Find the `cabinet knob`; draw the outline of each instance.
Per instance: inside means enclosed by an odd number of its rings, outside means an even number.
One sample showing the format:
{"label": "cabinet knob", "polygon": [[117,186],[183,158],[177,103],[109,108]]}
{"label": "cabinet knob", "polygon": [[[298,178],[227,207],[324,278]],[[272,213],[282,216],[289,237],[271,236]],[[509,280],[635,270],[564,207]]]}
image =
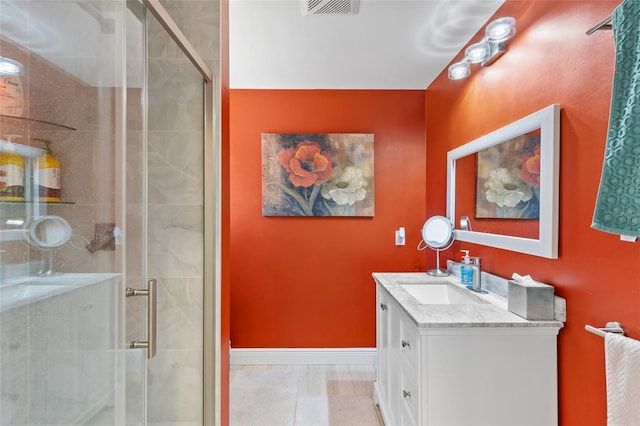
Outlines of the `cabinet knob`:
{"label": "cabinet knob", "polygon": [[403,394],[403,398],[411,397],[411,392],[409,391],[403,390],[402,393]]}
{"label": "cabinet knob", "polygon": [[383,310],[387,310],[388,308],[386,304],[384,303],[380,303],[380,308]]}
{"label": "cabinet knob", "polygon": [[401,341],[402,347],[402,348],[411,347],[410,342],[406,341],[407,340],[403,340]]}

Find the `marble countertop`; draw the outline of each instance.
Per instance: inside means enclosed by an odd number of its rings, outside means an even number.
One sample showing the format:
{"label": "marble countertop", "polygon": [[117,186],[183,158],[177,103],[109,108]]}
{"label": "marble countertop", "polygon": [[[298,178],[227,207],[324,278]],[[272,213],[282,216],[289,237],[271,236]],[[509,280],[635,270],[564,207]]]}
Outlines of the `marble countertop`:
{"label": "marble countertop", "polygon": [[563,322],[555,320],[533,321],[525,319],[509,311],[507,307],[507,299],[503,298],[491,293],[483,294],[473,293],[488,303],[472,304],[422,304],[404,289],[400,284],[439,283],[447,283],[467,291],[471,291],[461,284],[458,279],[452,276],[448,277],[436,277],[421,273],[372,273],[373,277],[402,308],[419,328],[424,329],[451,328],[502,328],[510,327],[523,328],[537,327],[559,329],[563,327]]}

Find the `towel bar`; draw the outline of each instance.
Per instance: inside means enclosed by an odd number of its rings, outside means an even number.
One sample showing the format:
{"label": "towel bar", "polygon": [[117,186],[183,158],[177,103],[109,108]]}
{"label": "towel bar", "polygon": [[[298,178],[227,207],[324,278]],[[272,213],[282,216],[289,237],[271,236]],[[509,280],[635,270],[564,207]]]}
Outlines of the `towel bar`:
{"label": "towel bar", "polygon": [[591,28],[586,31],[586,35],[590,35],[597,31],[601,29],[612,29],[611,21],[612,19],[612,15],[610,15],[600,21]]}
{"label": "towel bar", "polygon": [[615,321],[613,322],[607,322],[607,323],[605,328],[597,328],[590,325],[585,325],[585,330],[597,335],[604,337],[608,333],[615,333],[619,334],[624,335],[624,331],[620,323]]}

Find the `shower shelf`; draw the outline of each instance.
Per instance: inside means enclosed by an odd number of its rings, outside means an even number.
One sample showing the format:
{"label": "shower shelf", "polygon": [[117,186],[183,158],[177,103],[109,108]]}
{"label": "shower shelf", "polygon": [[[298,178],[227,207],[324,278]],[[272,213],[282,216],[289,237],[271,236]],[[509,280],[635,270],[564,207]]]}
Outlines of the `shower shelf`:
{"label": "shower shelf", "polygon": [[[2,140],[0,140],[0,152],[9,152],[18,154],[28,160],[30,165],[38,157],[45,153],[44,149],[34,147],[10,142]],[[75,202],[63,201],[42,201],[35,199],[29,199],[29,197],[24,200],[2,200],[0,196],[0,205],[14,205],[37,204],[46,204],[50,205],[59,204],[71,205],[76,203]]]}
{"label": "shower shelf", "polygon": [[60,205],[73,205],[77,203],[70,201],[48,201],[28,200],[30,201],[24,200],[0,200],[0,204],[7,205],[12,205],[37,204]]}
{"label": "shower shelf", "polygon": [[41,128],[39,127],[35,129],[42,130],[48,130],[63,129],[67,130],[76,131],[77,129],[69,126],[49,121],[23,117],[0,114],[0,118],[4,120],[5,118],[9,121],[15,121],[24,124],[35,125],[44,126]]}
{"label": "shower shelf", "polygon": [[44,153],[43,149],[15,143],[2,140],[0,140],[0,152],[12,152],[26,158],[36,158],[40,156]]}

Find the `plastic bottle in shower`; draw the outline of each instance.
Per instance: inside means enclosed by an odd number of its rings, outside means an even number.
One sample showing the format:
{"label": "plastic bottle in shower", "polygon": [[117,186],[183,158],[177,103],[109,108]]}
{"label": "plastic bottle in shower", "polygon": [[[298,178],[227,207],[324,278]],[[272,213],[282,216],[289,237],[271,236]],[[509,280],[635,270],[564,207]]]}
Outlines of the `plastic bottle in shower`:
{"label": "plastic bottle in shower", "polygon": [[45,143],[45,153],[36,159],[34,166],[34,186],[36,193],[36,197],[37,201],[50,202],[57,202],[61,201],[61,163],[53,154],[50,147],[51,140],[46,139],[32,138]]}
{"label": "plastic bottle in shower", "polygon": [[20,76],[22,73],[22,64],[14,60],[0,56],[0,114],[9,116],[22,117],[24,110],[24,92],[22,82]]}
{"label": "plastic bottle in shower", "polygon": [[[25,165],[24,158],[18,154],[8,150],[0,151],[0,200],[9,201],[24,201],[24,173]],[[11,140],[11,136],[6,138]]]}

